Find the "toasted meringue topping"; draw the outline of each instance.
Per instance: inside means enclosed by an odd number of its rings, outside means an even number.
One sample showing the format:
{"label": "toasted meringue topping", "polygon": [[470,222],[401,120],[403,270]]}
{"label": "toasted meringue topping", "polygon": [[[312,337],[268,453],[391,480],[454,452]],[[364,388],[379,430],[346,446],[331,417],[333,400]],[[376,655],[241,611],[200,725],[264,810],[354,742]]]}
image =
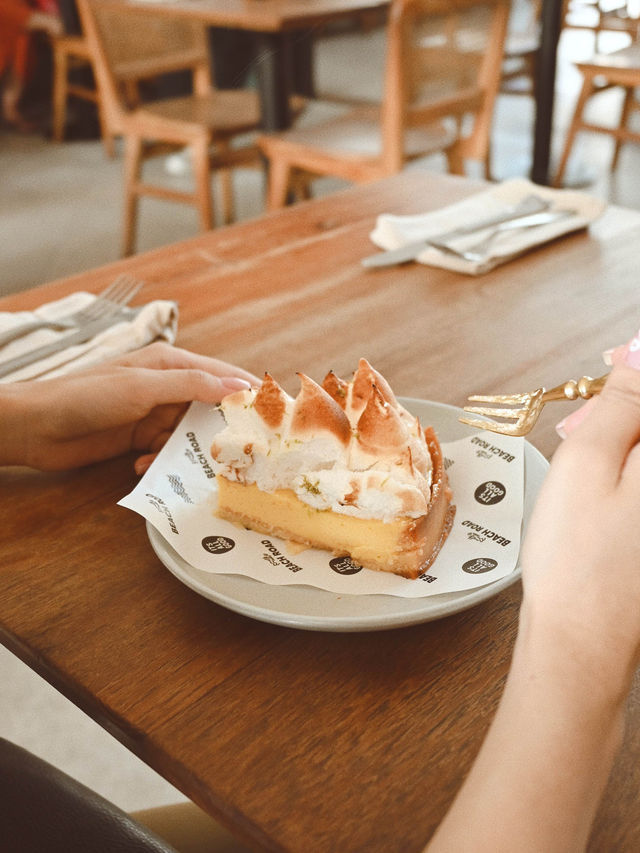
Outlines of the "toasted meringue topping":
{"label": "toasted meringue topping", "polygon": [[318,432],[326,431],[332,433],[344,446],[349,442],[351,435],[351,429],[349,421],[343,410],[325,390],[306,375],[298,373],[301,384],[301,389],[294,406],[290,431],[291,435],[301,437]]}
{"label": "toasted meringue topping", "polygon": [[352,408],[356,411],[362,412],[368,401],[371,395],[371,389],[375,385],[382,396],[384,401],[390,404],[392,407],[397,408],[398,404],[394,394],[384,377],[373,368],[366,359],[361,358],[356,372],[353,379],[351,401]]}
{"label": "toasted meringue topping", "polygon": [[349,384],[345,381],[336,375],[333,371],[329,371],[322,383],[324,389],[340,406],[344,410],[346,407],[348,394]]}
{"label": "toasted meringue topping", "polygon": [[357,440],[365,451],[375,454],[393,449],[401,451],[407,446],[407,431],[396,409],[386,402],[377,385],[373,385],[367,403],[357,423]]}
{"label": "toasted meringue topping", "polygon": [[287,395],[268,372],[265,375],[263,382],[256,395],[254,404],[256,412],[261,416],[267,426],[275,429],[281,425],[283,421],[285,413]]}
{"label": "toasted meringue topping", "polygon": [[215,438],[212,449],[216,472],[228,479],[243,483],[255,483],[261,490],[292,489],[302,501],[319,510],[328,509],[350,515],[388,520],[401,516],[416,517],[425,514],[431,495],[431,458],[422,428],[416,418],[399,404],[387,382],[365,359],[361,359],[353,380],[347,383],[330,371],[321,386],[304,374],[298,374],[301,385],[298,395],[293,400],[268,373],[261,389],[237,392],[225,398],[221,406],[227,425]]}

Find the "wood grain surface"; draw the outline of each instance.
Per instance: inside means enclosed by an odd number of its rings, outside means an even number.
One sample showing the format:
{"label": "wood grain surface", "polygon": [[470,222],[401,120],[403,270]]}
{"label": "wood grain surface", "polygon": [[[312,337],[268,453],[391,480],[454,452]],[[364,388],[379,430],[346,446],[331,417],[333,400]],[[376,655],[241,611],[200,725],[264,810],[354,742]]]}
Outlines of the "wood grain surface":
{"label": "wood grain surface", "polygon": [[144,4],[129,0],[105,0],[105,6],[129,5],[154,15],[195,18],[213,26],[228,27],[261,32],[282,32],[319,26],[328,22],[386,8],[390,0],[192,0],[188,2],[165,0],[145,0]]}
{"label": "wood grain surface", "polygon": [[[49,475],[18,468],[0,470],[2,549],[0,607],[0,641],[162,775],[258,850],[306,853],[419,851],[441,818],[471,763],[495,709],[506,676],[516,628],[521,589],[517,585],[474,609],[434,622],[405,629],[361,634],[314,633],[263,624],[225,610],[186,588],[163,567],[150,547],[142,519],[115,504],[135,483],[131,457],[73,472]],[[174,298],[180,305],[179,345],[239,363],[260,375],[266,368],[293,394],[297,389],[296,370],[320,380],[329,368],[348,376],[363,355],[386,376],[397,394],[461,405],[469,393],[519,391],[602,371],[601,350],[627,340],[638,326],[637,242],[640,238],[640,214],[612,207],[586,232],[571,235],[477,279],[416,264],[374,271],[362,269],[360,259],[374,249],[368,238],[377,214],[420,212],[454,202],[483,186],[468,180],[413,171],[208,234],[3,299],[0,310],[30,308],[78,289],[98,291],[123,270],[147,281],[143,299]],[[630,702],[628,733],[594,830],[590,849],[633,853],[640,848],[640,723],[637,687]],[[570,403],[548,407],[530,439],[548,457],[559,443],[552,426],[572,408]]]}

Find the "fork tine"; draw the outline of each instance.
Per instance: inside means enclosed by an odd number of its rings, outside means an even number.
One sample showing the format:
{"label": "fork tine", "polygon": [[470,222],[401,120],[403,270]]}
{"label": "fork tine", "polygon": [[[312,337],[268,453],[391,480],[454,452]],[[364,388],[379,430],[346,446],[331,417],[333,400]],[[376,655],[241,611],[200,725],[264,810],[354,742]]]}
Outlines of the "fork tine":
{"label": "fork tine", "polygon": [[117,295],[123,284],[130,280],[128,275],[122,273],[102,291],[94,299],[82,312],[83,319],[90,320],[98,318],[105,307],[110,305],[112,296]]}
{"label": "fork tine", "polygon": [[468,418],[460,416],[458,419],[460,423],[468,425],[478,429],[485,429],[491,426],[496,426],[493,422],[489,421],[485,421],[480,419]]}
{"label": "fork tine", "polygon": [[529,395],[517,394],[512,394],[510,395],[472,395],[468,397],[469,401],[488,403],[496,403],[506,405],[518,405],[524,403]]}
{"label": "fork tine", "polygon": [[124,281],[118,292],[115,296],[112,295],[109,301],[114,302],[119,305],[127,304],[140,289],[142,286],[142,282],[133,279],[129,279]]}
{"label": "fork tine", "polygon": [[123,282],[125,282],[128,280],[128,276],[125,274],[121,274],[109,285],[102,291],[96,295],[96,300],[109,299],[114,292],[116,292]]}
{"label": "fork tine", "polygon": [[91,320],[114,313],[121,307],[129,303],[142,286],[143,282],[134,279],[124,273],[117,278],[106,289],[96,296],[95,300],[88,306],[84,313],[84,320]]}
{"label": "fork tine", "polygon": [[109,292],[104,292],[97,297],[96,302],[105,303],[119,303],[125,298],[136,283],[134,279],[127,275],[122,275],[117,278],[111,287],[106,290]]}
{"label": "fork tine", "polygon": [[528,410],[526,408],[514,409],[495,408],[489,407],[465,406],[464,411],[469,413],[483,415],[490,417],[500,417],[508,419],[517,419],[521,416],[526,414]]}
{"label": "fork tine", "polygon": [[109,285],[104,290],[97,294],[93,304],[94,305],[116,300],[123,287],[127,285],[132,279],[126,274],[121,274]]}
{"label": "fork tine", "polygon": [[459,417],[459,422],[468,425],[477,429],[485,430],[500,434],[512,436],[518,436],[525,435],[531,428],[526,424],[518,424],[517,422],[513,424],[505,423],[504,422],[499,424],[491,421],[485,421],[478,419]]}

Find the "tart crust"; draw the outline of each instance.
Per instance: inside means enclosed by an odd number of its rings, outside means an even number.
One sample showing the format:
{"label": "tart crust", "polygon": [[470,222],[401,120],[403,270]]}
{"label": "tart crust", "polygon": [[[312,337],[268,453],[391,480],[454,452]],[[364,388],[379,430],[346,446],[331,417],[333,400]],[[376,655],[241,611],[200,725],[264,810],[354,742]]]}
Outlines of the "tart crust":
{"label": "tart crust", "polygon": [[299,499],[291,489],[280,489],[270,492],[262,491],[254,484],[234,482],[218,474],[218,516],[262,533],[311,547],[328,550],[339,556],[348,555],[356,563],[371,570],[391,572],[414,580],[425,572],[434,561],[451,528],[455,511],[439,444],[434,431],[428,427],[425,431],[425,439],[432,461],[432,480],[431,497],[425,514],[417,518],[401,517],[392,521],[362,518],[329,510],[314,509]]}

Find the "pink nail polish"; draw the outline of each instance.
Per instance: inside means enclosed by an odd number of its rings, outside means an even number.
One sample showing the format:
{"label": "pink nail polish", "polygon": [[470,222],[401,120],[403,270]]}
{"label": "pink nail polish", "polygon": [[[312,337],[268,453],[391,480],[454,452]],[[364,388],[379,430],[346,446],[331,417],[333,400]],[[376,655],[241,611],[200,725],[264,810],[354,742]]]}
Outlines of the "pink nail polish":
{"label": "pink nail polish", "polygon": [[605,365],[609,366],[613,366],[613,355],[616,350],[615,347],[607,350],[602,353],[602,358]]}
{"label": "pink nail polish", "polygon": [[633,338],[632,338],[628,345],[627,351],[624,357],[624,363],[628,366],[640,370],[640,332]]}
{"label": "pink nail polish", "polygon": [[562,440],[566,439],[567,435],[565,428],[566,418],[556,424],[555,429],[557,433]]}
{"label": "pink nail polish", "polygon": [[220,381],[223,388],[227,393],[231,393],[237,391],[250,389],[250,383],[238,377],[221,377]]}
{"label": "pink nail polish", "polygon": [[565,439],[582,423],[595,403],[596,398],[592,398],[584,403],[556,425],[556,431],[561,438]]}

